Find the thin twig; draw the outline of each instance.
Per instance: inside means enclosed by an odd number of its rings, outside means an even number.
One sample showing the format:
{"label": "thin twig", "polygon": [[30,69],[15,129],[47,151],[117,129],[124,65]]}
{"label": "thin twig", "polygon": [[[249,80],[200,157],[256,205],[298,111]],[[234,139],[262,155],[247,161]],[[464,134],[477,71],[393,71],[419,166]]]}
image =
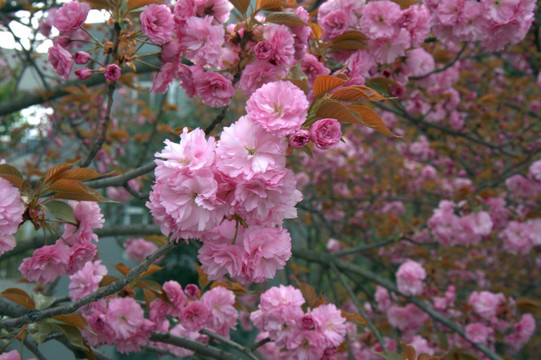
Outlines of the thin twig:
{"label": "thin twig", "polygon": [[381,334],[374,324],[368,316],[360,304],[356,296],[347,282],[343,277],[341,272],[337,268],[333,261],[330,266],[337,275],[340,281],[348,293],[351,299],[359,312],[366,322],[371,331],[373,332],[384,351],[387,351],[385,343]]}
{"label": "thin twig", "polygon": [[265,337],[267,338],[262,339],[259,341],[250,346],[250,349],[253,350],[254,350],[272,341],[269,337]]}
{"label": "thin twig", "polygon": [[206,329],[204,329],[199,332],[206,335],[213,339],[225,344],[238,351],[241,352],[246,355],[251,359],[254,360],[260,360],[251,350],[251,348],[246,347],[235,342],[218,334],[217,334]]}
{"label": "thin twig", "polygon": [[10,319],[0,320],[0,329],[5,328],[9,329],[18,328],[25,324],[34,323],[44,319],[50,318],[57,315],[71,313],[86,305],[87,305],[107,296],[114,294],[119,291],[132,281],[138,278],[140,274],[147,270],[150,265],[157,259],[163,256],[170,250],[176,246],[171,243],[167,243],[158,249],[138,265],[130,270],[125,276],[115,281],[109,285],[101,288],[75,302],[61,306],[42,310],[33,310],[20,317]]}
{"label": "thin twig", "polygon": [[29,350],[35,355],[38,360],[47,360],[47,359],[39,349],[38,346],[35,341],[27,336],[25,336],[23,342],[27,349]]}
{"label": "thin twig", "polygon": [[209,135],[212,131],[218,124],[222,122],[226,115],[229,107],[229,105],[225,106],[224,106],[220,112],[214,119],[209,126],[206,127],[204,131],[206,135]]}
{"label": "thin twig", "polygon": [[462,54],[465,50],[467,46],[468,42],[465,42],[462,47],[453,60],[442,67],[431,71],[425,74],[418,76],[413,76],[408,78],[411,80],[420,80],[425,78],[431,75],[442,72],[448,69],[454,65],[460,58]]}
{"label": "thin twig", "polygon": [[338,256],[348,255],[350,254],[367,251],[376,248],[382,247],[389,244],[399,241],[400,239],[391,238],[383,241],[372,244],[363,245],[354,247],[339,251],[333,253],[333,255]]}
{"label": "thin twig", "polygon": [[467,337],[464,329],[454,321],[437,311],[430,305],[415,297],[410,297],[402,294],[394,283],[369,270],[348,262],[341,261],[334,256],[307,249],[293,248],[292,252],[295,257],[314,262],[325,264],[334,264],[340,271],[344,272],[355,273],[386,288],[387,290],[392,291],[406,298],[427,314],[434,320],[441,323],[449,328],[459,335],[492,360],[503,360],[500,356],[484,345],[473,341]]}
{"label": "thin twig", "polygon": [[207,344],[201,343],[190,339],[184,338],[167,333],[162,333],[158,332],[151,335],[150,337],[150,341],[161,342],[181,347],[193,351],[197,354],[210,357],[215,359],[224,360],[242,360],[242,359],[230,353]]}
{"label": "thin twig", "polygon": [[138,177],[152,171],[156,168],[156,164],[153,162],[147,164],[133,170],[127,172],[123,174],[107,178],[98,179],[85,182],[85,185],[89,187],[94,189],[103,188],[110,186],[122,186],[130,180]]}
{"label": "thin twig", "polygon": [[81,163],[81,167],[87,167],[91,162],[101,148],[106,139],[108,129],[111,117],[112,108],[113,104],[113,98],[114,92],[116,88],[116,82],[110,82],[107,86],[107,104],[105,116],[103,121],[101,125],[101,131],[100,135],[95,142],[88,155],[86,159]]}

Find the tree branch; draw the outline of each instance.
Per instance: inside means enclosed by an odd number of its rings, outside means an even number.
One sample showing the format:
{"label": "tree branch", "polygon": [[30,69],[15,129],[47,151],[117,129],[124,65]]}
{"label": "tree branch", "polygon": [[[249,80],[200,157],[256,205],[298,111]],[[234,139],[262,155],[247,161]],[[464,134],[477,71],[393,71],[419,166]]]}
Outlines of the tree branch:
{"label": "tree branch", "polygon": [[371,331],[373,332],[384,351],[388,351],[387,350],[385,343],[381,334],[374,324],[370,319],[360,304],[356,296],[347,282],[343,277],[341,272],[337,268],[333,261],[330,265],[332,269],[336,274],[342,284],[345,288],[354,304],[361,315],[362,315]]}
{"label": "tree branch", "polygon": [[122,186],[130,180],[138,177],[152,171],[156,168],[156,163],[152,162],[130,171],[120,175],[107,178],[98,179],[85,182],[85,185],[95,189],[100,188],[104,188],[110,186]]}
{"label": "tree branch", "polygon": [[72,313],[84,306],[96,301],[101,298],[111,295],[119,291],[132,281],[138,278],[140,274],[147,270],[150,264],[176,246],[175,244],[167,243],[158,249],[138,265],[130,270],[126,275],[107,286],[99,289],[75,302],[61,306],[42,310],[33,310],[28,312],[24,315],[16,318],[0,320],[0,328],[20,328],[22,325],[32,323],[58,315],[63,314]]}
{"label": "tree branch", "polygon": [[293,256],[317,263],[328,264],[334,264],[338,270],[348,273],[354,273],[372,281],[406,298],[430,316],[436,321],[446,326],[455,332],[492,360],[503,360],[500,356],[484,345],[472,341],[467,338],[465,331],[462,327],[446,316],[438,312],[431,306],[418,298],[406,296],[400,292],[394,283],[369,270],[348,262],[341,261],[334,256],[306,249],[296,248],[292,249]]}
{"label": "tree branch", "polygon": [[442,72],[453,66],[460,58],[462,54],[465,50],[467,46],[468,42],[465,42],[462,47],[453,60],[442,67],[434,70],[422,75],[409,77],[410,80],[420,80],[425,78],[431,75]]}
{"label": "tree branch", "polygon": [[[57,87],[46,93],[39,91],[22,94],[19,98],[12,101],[7,101],[0,103],[0,116],[4,116],[31,106],[41,104],[47,101],[51,101],[69,94],[65,89],[70,86],[78,86],[83,85],[90,87],[105,83],[106,80],[103,74],[96,74],[83,81],[79,80],[66,81]],[[135,73],[140,74],[151,72],[155,70],[153,67],[142,65],[137,67]],[[130,69],[124,69],[123,73],[129,73],[134,72]],[[160,65],[159,60],[154,59],[152,64]]]}
{"label": "tree branch", "polygon": [[260,360],[260,358],[255,355],[250,348],[241,345],[231,340],[220,335],[205,329],[204,329],[199,332],[206,335],[213,339],[223,343],[229,346],[238,351],[243,353],[253,360]]}
{"label": "tree branch", "polygon": [[150,337],[150,341],[161,342],[181,347],[186,349],[191,350],[200,355],[207,356],[215,359],[224,360],[242,360],[242,359],[232,354],[220,349],[218,349],[209,345],[185,338],[165,333],[158,332],[151,335]]}
{"label": "tree branch", "polygon": [[114,92],[116,88],[116,82],[110,82],[107,87],[107,104],[105,116],[103,121],[101,125],[101,135],[97,138],[86,159],[81,163],[81,167],[87,167],[101,148],[106,139],[106,137],[110,121],[113,103],[113,98]]}

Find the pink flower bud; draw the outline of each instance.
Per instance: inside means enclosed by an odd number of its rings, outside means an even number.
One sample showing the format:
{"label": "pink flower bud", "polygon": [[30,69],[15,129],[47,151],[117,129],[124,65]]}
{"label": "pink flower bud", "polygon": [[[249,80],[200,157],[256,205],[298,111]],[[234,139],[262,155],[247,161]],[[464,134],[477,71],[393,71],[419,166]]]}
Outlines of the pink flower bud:
{"label": "pink flower bud", "polygon": [[78,79],[83,80],[84,80],[90,77],[92,74],[91,70],[87,68],[82,68],[75,70],[75,72],[74,72]]}
{"label": "pink flower bud", "polygon": [[302,318],[302,325],[304,329],[313,329],[316,323],[315,324],[315,320],[312,314],[305,314]]}
{"label": "pink flower bud", "polygon": [[310,131],[306,130],[297,130],[289,136],[289,141],[290,145],[294,148],[300,148],[306,145],[310,141],[310,137],[311,137]]}
{"label": "pink flower bud", "polygon": [[111,81],[115,81],[119,79],[121,75],[121,69],[118,65],[114,64],[108,64],[104,72],[104,74],[107,80]]}
{"label": "pink flower bud", "polygon": [[185,291],[189,298],[195,298],[200,295],[200,291],[198,286],[194,284],[188,284],[187,286],[186,284]]}
{"label": "pink flower bud", "polygon": [[259,60],[264,61],[270,59],[274,52],[273,45],[270,41],[266,40],[265,40],[258,42],[255,46],[253,52],[257,60]]}
{"label": "pink flower bud", "polygon": [[87,64],[91,57],[87,52],[83,51],[78,51],[74,54],[73,58],[76,64],[81,65]]}
{"label": "pink flower bud", "polygon": [[334,148],[338,143],[342,135],[341,126],[339,122],[336,119],[329,118],[316,121],[310,128],[311,139],[315,144],[319,148],[324,150]]}

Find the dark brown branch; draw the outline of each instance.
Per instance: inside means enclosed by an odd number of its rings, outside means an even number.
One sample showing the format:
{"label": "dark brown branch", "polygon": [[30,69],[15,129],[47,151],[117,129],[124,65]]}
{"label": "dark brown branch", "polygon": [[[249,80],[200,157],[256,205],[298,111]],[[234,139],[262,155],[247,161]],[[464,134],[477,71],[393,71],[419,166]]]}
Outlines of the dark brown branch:
{"label": "dark brown branch", "polygon": [[482,139],[474,137],[469,134],[454,130],[450,128],[434,123],[429,122],[424,120],[420,118],[415,117],[400,109],[394,108],[389,107],[377,102],[374,102],[375,105],[383,110],[388,111],[396,115],[401,116],[409,121],[414,124],[436,129],[453,136],[465,138],[466,139],[500,152],[506,155],[513,157],[519,156],[519,154],[516,154],[505,149],[498,145],[490,143]]}
{"label": "dark brown branch", "polygon": [[364,318],[369,328],[373,332],[381,346],[384,351],[387,351],[386,345],[383,338],[381,334],[374,324],[367,315],[357,298],[353,291],[347,282],[343,277],[342,273],[338,270],[334,262],[331,262],[330,265],[332,269],[336,274],[342,284],[348,293],[348,294],[356,307],[361,316]]}
{"label": "dark brown branch", "polygon": [[151,335],[150,340],[152,341],[161,342],[177,346],[193,351],[197,354],[210,357],[215,359],[224,360],[242,360],[237,356],[220,349],[218,349],[209,345],[185,338],[180,337],[172,335],[168,333],[162,333],[158,332]]}
{"label": "dark brown branch", "polygon": [[130,270],[126,275],[107,286],[99,289],[75,302],[61,306],[42,310],[33,310],[20,317],[4,320],[0,320],[0,329],[5,328],[9,329],[18,328],[25,324],[33,323],[62,314],[72,313],[84,306],[110,295],[114,294],[119,291],[132,281],[138,278],[140,274],[147,270],[150,264],[164,255],[177,245],[167,243],[150,255],[142,262],[138,265]]}
{"label": "dark brown branch", "polygon": [[105,116],[103,121],[101,125],[101,131],[100,135],[96,140],[87,157],[81,164],[81,167],[87,167],[101,148],[105,141],[111,117],[112,108],[113,104],[113,98],[114,92],[116,88],[116,82],[110,82],[107,87],[107,104]]}
{"label": "dark brown branch", "polygon": [[253,353],[251,348],[241,345],[231,340],[220,335],[210,331],[206,329],[204,329],[199,332],[206,335],[213,339],[225,344],[240,352],[244,354],[249,358],[253,360],[259,360],[259,358]]}
{"label": "dark brown branch", "polygon": [[206,127],[204,131],[206,135],[209,135],[212,131],[218,124],[222,122],[226,115],[229,107],[229,105],[228,105],[224,107],[223,107],[221,111],[214,119],[209,126]]}
{"label": "dark brown branch", "polygon": [[460,58],[466,48],[468,43],[464,43],[462,47],[453,60],[442,67],[434,70],[422,75],[409,77],[410,80],[420,80],[426,78],[431,75],[442,72],[448,69],[454,65]]}
{"label": "dark brown branch", "polygon": [[127,172],[121,175],[89,181],[85,182],[85,185],[95,189],[100,188],[104,188],[110,186],[122,186],[130,180],[138,177],[154,170],[157,165],[153,162]]}
{"label": "dark brown branch", "polygon": [[[63,83],[49,92],[45,93],[39,91],[22,94],[19,98],[12,101],[7,101],[0,103],[0,116],[4,116],[14,112],[16,112],[31,106],[41,104],[47,101],[54,100],[69,94],[65,89],[70,86],[76,86],[83,85],[90,87],[105,83],[106,80],[103,74],[96,74],[83,81],[79,80],[67,81]],[[141,74],[151,72],[155,70],[149,66],[142,65],[137,67],[137,71],[135,73]],[[133,72],[131,69],[124,69],[123,73],[128,73]],[[159,65],[159,60],[155,59],[154,58],[153,64]]]}
{"label": "dark brown branch", "polygon": [[465,331],[461,326],[449,318],[435,310],[432,306],[417,298],[406,296],[400,292],[394,283],[369,270],[348,262],[341,261],[334,256],[306,249],[296,248],[292,249],[293,256],[309,261],[328,265],[333,264],[342,272],[355,274],[374,282],[384,287],[388,290],[400,295],[406,298],[427,314],[434,320],[444,325],[459,335],[492,360],[503,360],[500,356],[484,345],[472,341],[467,338]]}

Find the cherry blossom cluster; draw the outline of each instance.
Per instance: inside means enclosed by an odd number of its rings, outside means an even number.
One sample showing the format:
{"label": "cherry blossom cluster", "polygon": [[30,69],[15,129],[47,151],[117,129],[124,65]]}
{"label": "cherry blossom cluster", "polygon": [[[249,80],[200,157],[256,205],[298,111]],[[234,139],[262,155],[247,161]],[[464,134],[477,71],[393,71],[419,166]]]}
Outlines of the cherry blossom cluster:
{"label": "cherry blossom cluster", "polygon": [[458,43],[462,41],[480,41],[482,47],[488,50],[502,50],[506,44],[516,44],[524,38],[534,19],[535,0],[513,0],[509,1],[487,0],[476,1],[462,0],[446,0],[440,1],[430,0],[424,2],[431,13],[431,18],[434,34],[443,40]]}
{"label": "cherry blossom cluster", "polygon": [[[147,319],[141,305],[133,297],[112,297],[99,300],[83,308],[82,313],[89,325],[89,330],[82,330],[82,334],[90,346],[100,346],[105,344],[116,345],[119,352],[127,353],[137,351],[143,346],[147,344],[150,334],[156,331],[165,332],[203,342],[209,341],[206,336],[199,334],[199,330],[206,329],[229,338],[229,331],[235,328],[238,316],[237,311],[233,306],[235,302],[235,297],[232,291],[218,285],[202,294],[197,286],[193,284],[187,285],[184,290],[177,281],[167,281],[162,286],[165,298],[158,298],[151,302]],[[81,270],[70,276],[69,293],[71,299],[75,301],[94,292],[98,289],[103,278],[107,273],[107,269],[98,261],[88,261]],[[172,346],[157,343],[153,345],[170,351],[178,356],[187,356],[192,353],[187,350]]]}
{"label": "cherry blossom cluster", "polygon": [[164,234],[172,234],[171,240],[194,238],[200,239],[204,243],[199,252],[199,258],[210,279],[218,280],[226,273],[240,282],[261,282],[274,276],[275,272],[283,267],[291,255],[291,240],[287,230],[280,228],[284,219],[296,217],[295,205],[303,197],[297,189],[293,172],[285,167],[285,158],[287,146],[286,136],[300,130],[306,120],[308,105],[306,97],[302,91],[289,82],[279,81],[264,85],[251,96],[247,104],[247,114],[222,131],[219,142],[212,138],[206,139],[203,131],[199,129],[189,132],[185,128],[179,145],[166,140],[166,148],[155,156],[165,160],[157,160],[156,181],[147,204]]}
{"label": "cherry blossom cluster", "polygon": [[[503,341],[516,351],[520,349],[532,336],[535,329],[535,320],[531,314],[524,314],[519,317],[513,304],[513,299],[508,299],[501,293],[494,293],[487,291],[475,291],[469,295],[468,301],[470,321],[464,327],[467,338],[471,341],[493,347],[498,337],[504,335]],[[441,352],[436,343],[422,337],[417,334],[430,318],[413,304],[401,307],[393,303],[389,293],[385,288],[378,286],[375,295],[378,311],[385,312],[390,325],[404,333],[402,340],[413,346],[418,353],[424,352],[430,355]],[[449,316],[455,316],[459,314],[455,286],[449,286],[442,296],[434,296],[432,301],[435,309]],[[471,345],[458,336],[454,335],[447,338],[457,346],[473,349]],[[397,343],[389,342],[391,351],[396,351]]]}
{"label": "cherry blossom cluster", "polygon": [[[76,1],[71,1],[66,3],[58,9],[50,9],[48,16],[40,25],[40,31],[43,35],[49,37],[52,25],[59,30],[61,35],[53,40],[54,45],[48,49],[48,60],[55,70],[57,74],[67,80],[72,72],[74,64],[81,65],[87,65],[92,59],[91,55],[85,51],[76,51],[73,55],[69,52],[92,38],[82,27],[87,18],[90,7],[88,3]],[[101,69],[106,79],[110,81],[115,81],[119,79],[121,75],[121,69],[119,65],[112,63],[105,66]],[[94,71],[87,67],[82,67],[75,70],[74,73],[78,79],[84,80],[90,77]]]}
{"label": "cherry blossom cluster", "polygon": [[25,210],[25,206],[22,201],[20,191],[16,188],[8,181],[0,177],[0,193],[4,195],[0,199],[0,254],[13,249],[16,245],[16,241],[13,235],[17,230],[23,218],[23,213]]}
{"label": "cherry blossom cluster", "polygon": [[313,309],[309,309],[305,312],[302,307],[305,302],[301,291],[290,286],[281,285],[277,287],[272,287],[260,296],[260,303],[257,310],[249,316],[255,326],[261,330],[260,337],[268,336],[272,341],[262,347],[267,359],[297,359],[316,360],[329,358],[337,352],[337,347],[345,340],[346,330],[346,320],[334,304],[319,305]]}
{"label": "cherry blossom cluster", "polygon": [[38,281],[45,284],[54,281],[59,277],[69,274],[73,274],[85,266],[86,263],[94,259],[97,253],[97,247],[95,243],[98,242],[98,237],[92,230],[103,227],[104,219],[99,206],[96,202],[86,201],[77,202],[69,200],[69,204],[72,208],[76,225],[68,223],[64,224],[64,230],[62,236],[52,245],[46,245],[34,251],[32,257],[24,259],[19,267],[19,271],[30,281]]}

